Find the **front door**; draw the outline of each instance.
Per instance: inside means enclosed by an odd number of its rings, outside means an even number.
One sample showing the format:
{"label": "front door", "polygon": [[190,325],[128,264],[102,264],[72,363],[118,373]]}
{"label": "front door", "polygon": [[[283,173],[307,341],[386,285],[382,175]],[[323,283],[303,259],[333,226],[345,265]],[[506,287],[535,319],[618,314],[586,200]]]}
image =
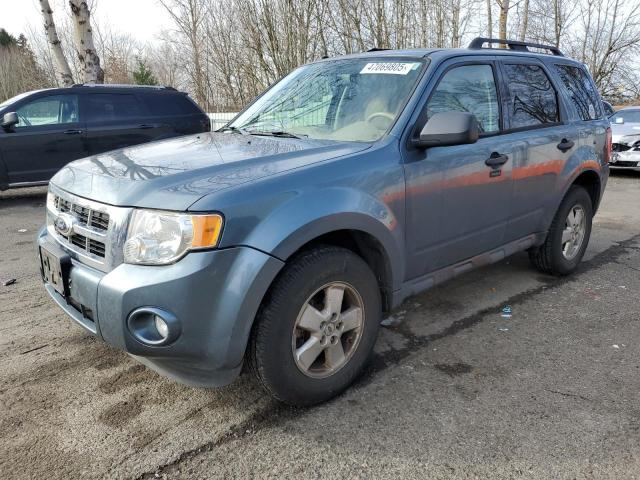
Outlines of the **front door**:
{"label": "front door", "polygon": [[58,170],[71,161],[84,157],[87,153],[84,142],[84,125],[81,121],[77,94],[55,94],[39,97],[17,106],[16,111],[19,121],[12,131],[7,132],[3,131],[0,135],[0,146],[7,171],[9,184],[41,182],[49,180]]}
{"label": "front door", "polygon": [[[481,128],[481,137],[475,144],[443,147],[434,147],[412,153],[405,165],[407,222],[407,281],[497,247],[503,243],[505,229],[509,216],[512,191],[512,167],[514,159],[524,154],[524,145],[500,135],[501,125],[495,64],[491,61],[479,62],[446,63],[440,70],[440,79],[426,102],[427,117],[439,112],[460,111],[474,113]],[[507,161],[495,168],[486,164],[491,157],[501,157]]]}

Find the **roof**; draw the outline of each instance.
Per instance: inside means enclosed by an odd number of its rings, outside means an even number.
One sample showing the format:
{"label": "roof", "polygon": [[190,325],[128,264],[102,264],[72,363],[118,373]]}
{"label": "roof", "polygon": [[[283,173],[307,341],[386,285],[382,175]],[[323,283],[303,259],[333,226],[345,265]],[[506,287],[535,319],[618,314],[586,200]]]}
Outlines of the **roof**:
{"label": "roof", "polygon": [[[579,63],[575,60],[564,56],[560,50],[554,46],[525,42],[478,37],[471,42],[468,48],[420,48],[392,50],[375,48],[364,52],[327,58],[323,60],[332,60],[344,58],[392,57],[425,58],[442,59],[454,56],[519,56],[529,58],[534,57],[542,59],[554,58]],[[483,47],[484,44],[493,45],[491,44],[505,44],[509,48],[497,48]],[[544,53],[528,50],[529,47],[538,50],[546,50],[551,53]]]}

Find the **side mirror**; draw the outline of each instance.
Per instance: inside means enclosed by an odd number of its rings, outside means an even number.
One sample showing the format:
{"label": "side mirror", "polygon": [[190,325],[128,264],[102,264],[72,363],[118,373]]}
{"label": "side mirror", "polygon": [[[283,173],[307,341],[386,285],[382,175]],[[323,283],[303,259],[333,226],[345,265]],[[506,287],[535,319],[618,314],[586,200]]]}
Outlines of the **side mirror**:
{"label": "side mirror", "polygon": [[8,131],[13,128],[13,127],[19,123],[18,115],[14,112],[8,112],[6,113],[5,113],[0,124],[1,127],[7,131]]}
{"label": "side mirror", "polygon": [[472,113],[465,112],[449,111],[434,114],[427,122],[420,134],[419,138],[413,140],[413,144],[419,148],[425,148],[437,146],[448,146],[475,143],[479,136],[479,126],[476,118]]}

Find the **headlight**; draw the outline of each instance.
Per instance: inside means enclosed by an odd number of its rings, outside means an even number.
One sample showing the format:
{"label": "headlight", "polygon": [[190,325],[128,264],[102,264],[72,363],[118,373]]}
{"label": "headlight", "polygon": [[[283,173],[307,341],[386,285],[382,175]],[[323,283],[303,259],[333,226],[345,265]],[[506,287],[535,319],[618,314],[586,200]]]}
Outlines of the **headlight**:
{"label": "headlight", "polygon": [[128,232],[127,240],[124,246],[124,261],[131,264],[162,265],[175,262],[191,250],[216,247],[222,228],[223,220],[220,214],[187,214],[146,210],[134,210]]}

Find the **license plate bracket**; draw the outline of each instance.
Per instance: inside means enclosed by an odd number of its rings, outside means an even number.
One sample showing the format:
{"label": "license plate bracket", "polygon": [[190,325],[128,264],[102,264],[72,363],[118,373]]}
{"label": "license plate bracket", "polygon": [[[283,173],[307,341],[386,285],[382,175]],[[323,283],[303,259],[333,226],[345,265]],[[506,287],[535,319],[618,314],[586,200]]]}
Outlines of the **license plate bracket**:
{"label": "license plate bracket", "polygon": [[44,282],[49,284],[59,293],[64,297],[69,296],[69,273],[71,266],[71,261],[68,255],[64,254],[61,255],[46,248],[41,246],[40,249],[41,271]]}

